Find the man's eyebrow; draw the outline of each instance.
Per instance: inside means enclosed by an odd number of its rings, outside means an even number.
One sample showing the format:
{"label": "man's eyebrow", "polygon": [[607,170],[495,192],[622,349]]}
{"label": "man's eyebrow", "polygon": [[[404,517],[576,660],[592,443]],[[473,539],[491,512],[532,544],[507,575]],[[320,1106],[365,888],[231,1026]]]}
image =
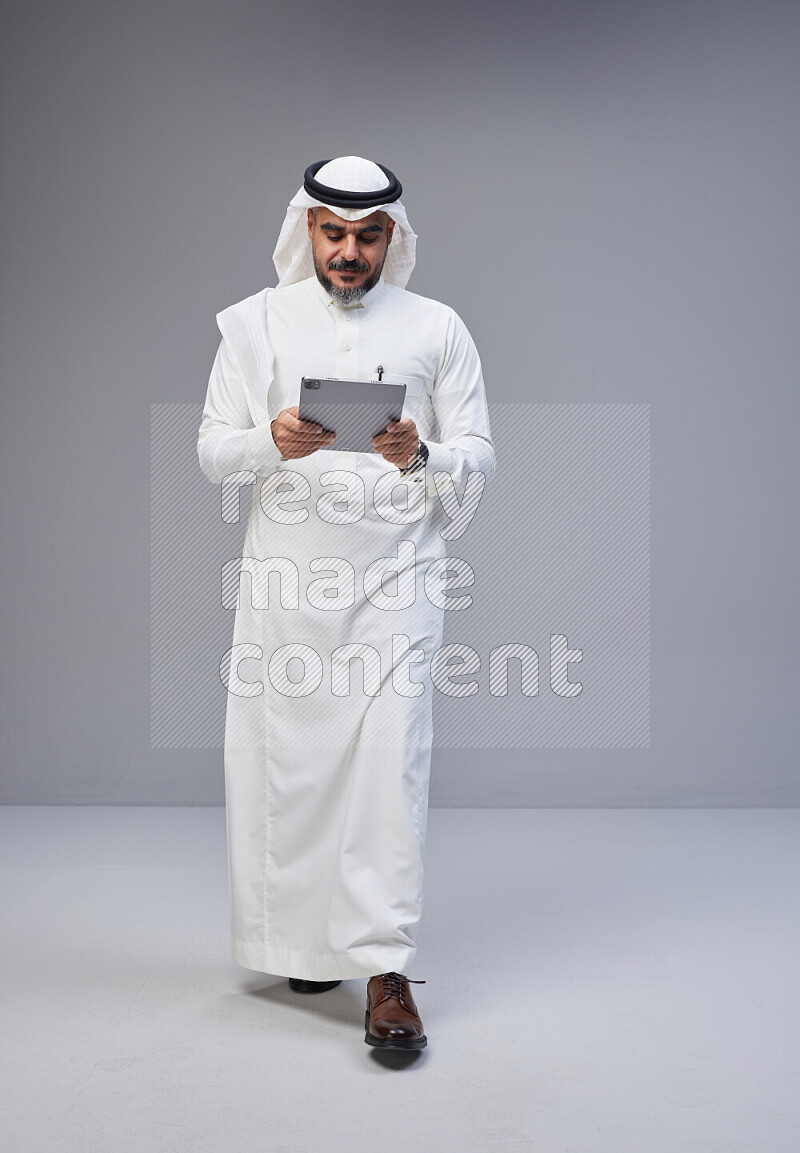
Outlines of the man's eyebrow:
{"label": "man's eyebrow", "polygon": [[[343,231],[343,227],[332,222],[327,222],[320,225],[321,230],[340,232]],[[384,227],[379,223],[373,223],[359,230],[360,233],[364,233],[373,231],[382,232]]]}

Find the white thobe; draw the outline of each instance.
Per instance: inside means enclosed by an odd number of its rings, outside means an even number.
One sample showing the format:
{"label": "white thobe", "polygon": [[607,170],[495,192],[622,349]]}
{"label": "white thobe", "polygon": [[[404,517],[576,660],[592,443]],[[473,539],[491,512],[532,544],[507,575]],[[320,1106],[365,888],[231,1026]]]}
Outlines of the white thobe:
{"label": "white thobe", "polygon": [[[197,446],[201,470],[215,484],[238,472],[255,481],[244,543],[241,578],[230,659],[224,753],[232,958],[250,969],[320,981],[406,971],[416,952],[416,933],[421,914],[432,731],[431,658],[442,642],[446,544],[440,531],[450,522],[437,493],[434,473],[449,473],[460,495],[470,473],[494,474],[495,460],[480,360],[464,323],[451,308],[381,281],[359,303],[338,306],[314,277],[279,289],[266,289],[218,314],[221,341],[212,369]],[[412,416],[430,454],[425,472],[404,479],[380,454],[322,450],[285,462],[271,435],[270,421],[298,402],[303,375],[377,380],[380,366],[383,380],[407,382],[404,416]]]}

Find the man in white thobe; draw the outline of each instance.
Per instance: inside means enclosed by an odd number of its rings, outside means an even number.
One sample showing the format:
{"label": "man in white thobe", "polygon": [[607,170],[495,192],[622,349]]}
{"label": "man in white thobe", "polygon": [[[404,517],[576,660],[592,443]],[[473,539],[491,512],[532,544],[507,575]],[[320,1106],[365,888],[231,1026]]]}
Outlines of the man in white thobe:
{"label": "man in white thobe", "polygon": [[[450,307],[404,289],[414,265],[416,240],[400,198],[402,188],[391,170],[356,156],[312,164],[290,206],[273,256],[280,282],[226,309],[216,317],[222,337],[210,376],[197,448],[203,474],[235,493],[239,484],[254,483],[238,580],[233,642],[220,667],[228,691],[224,756],[233,959],[248,968],[286,976],[297,992],[320,992],[351,978],[368,977],[365,1040],[378,1048],[423,1048],[427,1039],[404,971],[414,959],[421,911],[432,732],[431,660],[441,644],[449,578],[443,532],[467,490],[473,496],[496,471],[479,355],[464,324]],[[304,376],[405,383],[403,415],[372,440],[372,453],[337,451],[334,432],[299,418],[300,381]]]}

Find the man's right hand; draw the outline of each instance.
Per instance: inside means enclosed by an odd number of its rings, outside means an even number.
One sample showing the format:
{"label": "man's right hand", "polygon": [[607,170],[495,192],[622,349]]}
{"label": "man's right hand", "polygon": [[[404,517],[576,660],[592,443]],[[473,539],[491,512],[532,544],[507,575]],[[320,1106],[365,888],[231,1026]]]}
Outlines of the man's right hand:
{"label": "man's right hand", "polygon": [[335,441],[335,433],[325,430],[317,423],[301,420],[298,415],[298,405],[282,410],[271,423],[271,430],[274,441],[285,459],[295,459],[309,455],[320,448]]}

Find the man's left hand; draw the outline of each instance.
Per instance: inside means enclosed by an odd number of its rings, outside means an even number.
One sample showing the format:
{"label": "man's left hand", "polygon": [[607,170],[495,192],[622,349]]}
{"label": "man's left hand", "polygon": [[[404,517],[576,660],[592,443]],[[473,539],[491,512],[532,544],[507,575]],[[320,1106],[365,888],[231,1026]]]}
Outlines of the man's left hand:
{"label": "man's left hand", "polygon": [[409,417],[397,422],[388,423],[387,430],[372,438],[372,446],[374,450],[382,455],[387,462],[399,468],[407,468],[414,458],[420,438],[415,421]]}

